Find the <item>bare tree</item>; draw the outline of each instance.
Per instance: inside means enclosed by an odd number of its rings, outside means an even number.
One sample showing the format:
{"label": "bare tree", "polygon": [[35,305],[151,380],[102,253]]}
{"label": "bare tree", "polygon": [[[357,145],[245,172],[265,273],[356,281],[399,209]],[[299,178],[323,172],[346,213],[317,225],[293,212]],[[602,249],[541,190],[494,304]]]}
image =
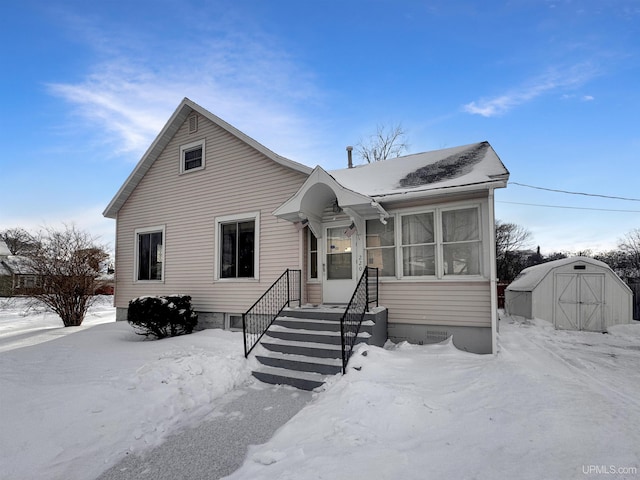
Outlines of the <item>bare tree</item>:
{"label": "bare tree", "polygon": [[495,228],[496,234],[496,252],[498,256],[507,252],[511,252],[529,247],[531,240],[531,232],[524,227],[513,223],[496,220]]}
{"label": "bare tree", "polygon": [[634,229],[626,234],[623,239],[619,241],[618,248],[627,258],[627,263],[629,276],[640,277],[640,229]]}
{"label": "bare tree", "polygon": [[527,266],[527,259],[525,255],[522,255],[522,251],[530,246],[531,238],[531,232],[518,224],[496,220],[495,226],[496,240],[496,264],[498,277],[501,281],[509,282],[513,280],[521,270]]}
{"label": "bare tree", "polygon": [[0,240],[4,241],[12,255],[24,255],[34,248],[34,240],[30,233],[21,228],[11,228],[0,232]]}
{"label": "bare tree", "polygon": [[109,257],[104,246],[100,245],[89,233],[79,230],[74,226],[67,226],[62,230],[47,228],[33,236],[35,247],[25,255],[31,271],[38,279],[38,285],[29,293],[31,297],[39,301],[60,316],[65,326],[77,326],[81,324],[89,307],[95,299],[94,293],[98,285],[98,280],[104,269]]}
{"label": "bare tree", "polygon": [[355,150],[360,157],[368,163],[376,162],[397,157],[409,149],[409,145],[406,138],[406,132],[400,123],[387,128],[384,124],[379,124],[376,129],[376,133],[369,136],[368,140],[361,139],[356,145]]}

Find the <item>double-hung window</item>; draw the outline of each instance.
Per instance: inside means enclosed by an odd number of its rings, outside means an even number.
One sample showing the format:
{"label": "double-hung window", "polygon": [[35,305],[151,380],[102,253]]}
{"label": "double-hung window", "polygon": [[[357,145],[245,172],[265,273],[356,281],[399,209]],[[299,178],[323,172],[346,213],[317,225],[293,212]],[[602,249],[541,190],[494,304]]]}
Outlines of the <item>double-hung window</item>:
{"label": "double-hung window", "polygon": [[180,172],[183,173],[203,169],[205,166],[205,140],[204,139],[187,144],[180,147]]}
{"label": "double-hung window", "polygon": [[394,217],[389,217],[384,224],[377,220],[367,220],[366,225],[366,250],[367,266],[378,268],[380,276],[396,276],[395,265],[395,242]]}
{"label": "double-hung window", "polygon": [[242,216],[234,216],[220,217],[216,219],[216,229],[218,237],[218,266],[217,279],[258,278],[258,245],[259,213]]}
{"label": "double-hung window", "polygon": [[436,274],[436,239],[434,225],[434,212],[428,212],[401,216],[402,229],[401,233],[403,276],[430,276]]}
{"label": "double-hung window", "polygon": [[158,227],[154,228],[136,230],[136,281],[162,281],[164,277],[164,248],[163,244],[164,236],[164,227]]}
{"label": "double-hung window", "polygon": [[480,275],[480,234],[478,212],[476,208],[442,211],[443,268],[444,275]]}

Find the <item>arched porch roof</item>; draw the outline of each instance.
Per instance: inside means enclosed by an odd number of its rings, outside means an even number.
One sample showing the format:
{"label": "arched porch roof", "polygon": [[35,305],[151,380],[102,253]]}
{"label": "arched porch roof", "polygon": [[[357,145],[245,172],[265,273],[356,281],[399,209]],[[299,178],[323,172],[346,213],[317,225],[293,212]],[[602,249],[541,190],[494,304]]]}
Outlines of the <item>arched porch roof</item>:
{"label": "arched porch roof", "polygon": [[374,216],[378,216],[383,219],[388,217],[388,213],[371,197],[346,188],[339,183],[321,167],[317,166],[296,193],[273,212],[276,217],[296,223],[300,222],[307,223],[317,238],[322,238],[322,218],[323,212],[328,205],[335,204],[351,218],[359,232],[364,233],[364,219]]}

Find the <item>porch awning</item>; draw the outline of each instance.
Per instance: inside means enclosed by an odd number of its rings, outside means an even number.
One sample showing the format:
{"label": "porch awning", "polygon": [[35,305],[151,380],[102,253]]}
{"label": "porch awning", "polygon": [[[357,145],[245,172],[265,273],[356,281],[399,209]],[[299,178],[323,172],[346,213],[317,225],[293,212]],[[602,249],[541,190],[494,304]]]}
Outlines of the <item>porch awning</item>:
{"label": "porch awning", "polygon": [[317,166],[296,193],[273,212],[275,216],[294,223],[299,222],[307,223],[317,238],[322,238],[322,218],[324,210],[331,205],[335,205],[351,218],[359,232],[364,233],[364,222],[366,218],[378,217],[383,219],[389,216],[382,206],[369,196],[348,189],[339,183],[321,167]]}

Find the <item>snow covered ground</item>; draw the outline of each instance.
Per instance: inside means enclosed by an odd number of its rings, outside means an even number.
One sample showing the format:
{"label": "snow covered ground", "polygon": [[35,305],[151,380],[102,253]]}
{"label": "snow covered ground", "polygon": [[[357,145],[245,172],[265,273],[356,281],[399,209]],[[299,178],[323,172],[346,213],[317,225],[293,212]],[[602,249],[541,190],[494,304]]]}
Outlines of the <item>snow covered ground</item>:
{"label": "snow covered ground", "polygon": [[[209,330],[182,337],[152,342],[136,334],[126,322],[115,322],[115,309],[101,302],[93,308],[84,323],[98,325],[64,328],[61,321],[50,314],[22,316],[24,304],[19,301],[12,304],[3,303],[0,318],[0,346],[7,348],[0,353],[0,480],[44,479],[91,480],[129,453],[139,453],[161,443],[166,436],[179,428],[195,424],[205,418],[216,399],[247,380],[251,372],[244,358],[241,334],[218,330]],[[44,343],[33,344],[36,339]]]}
{"label": "snow covered ground", "polygon": [[[432,478],[515,479],[640,478],[640,324],[614,327],[609,334],[556,331],[544,320],[528,322],[507,317],[500,320],[499,355],[481,356],[458,351],[451,343],[425,346],[390,344],[385,348],[358,346],[348,375],[336,377],[265,444],[251,447],[243,466],[227,479],[419,479]],[[36,320],[21,329],[11,324],[30,321],[15,308],[4,308],[0,315],[0,346],[12,335],[14,348],[0,353],[0,479],[93,479],[127,453],[140,453],[161,443],[169,433],[204,421],[224,393],[249,382],[251,362],[243,359],[241,334],[215,330],[159,341],[147,341],[133,333],[127,323],[113,322],[114,312],[99,306],[92,314],[107,322],[43,343],[22,347],[16,341],[24,328],[39,336]],[[41,317],[45,333],[54,328]]]}

